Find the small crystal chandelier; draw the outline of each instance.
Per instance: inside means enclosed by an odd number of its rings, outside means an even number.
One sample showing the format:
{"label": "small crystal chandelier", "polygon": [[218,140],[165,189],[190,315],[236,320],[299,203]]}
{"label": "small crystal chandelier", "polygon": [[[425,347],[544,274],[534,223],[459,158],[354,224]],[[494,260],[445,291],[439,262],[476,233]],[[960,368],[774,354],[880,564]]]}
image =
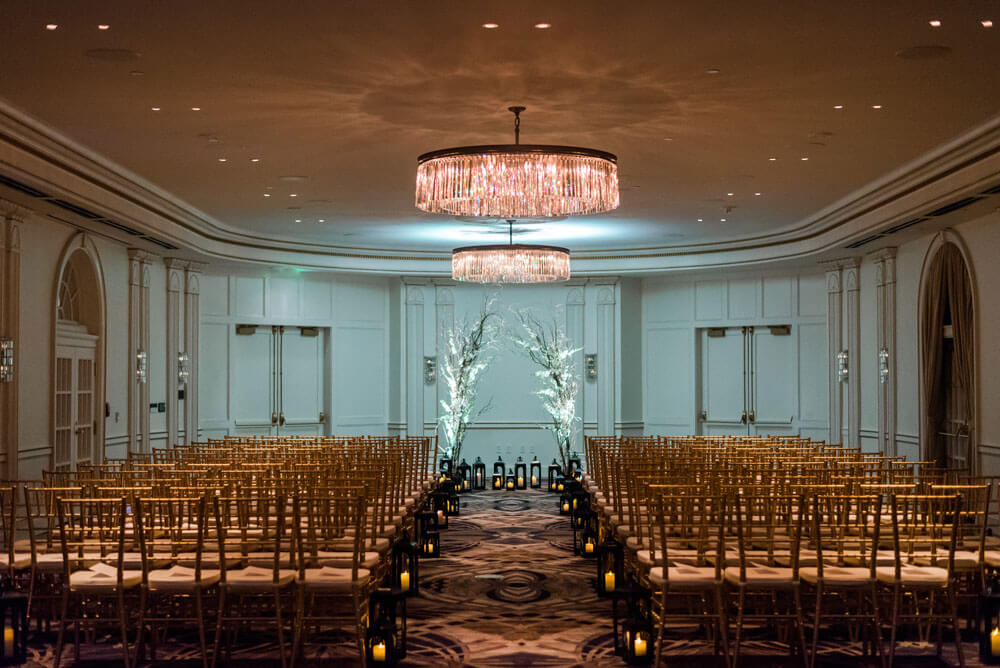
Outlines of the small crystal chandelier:
{"label": "small crystal chandelier", "polygon": [[438,150],[418,156],[415,206],[424,211],[451,215],[500,219],[544,218],[606,212],[619,207],[617,157],[613,154],[589,148],[548,145],[520,145],[519,140],[520,114],[526,107],[514,106],[508,108],[514,115],[514,144],[469,146]]}
{"label": "small crystal chandelier", "polygon": [[452,278],[459,281],[500,284],[523,284],[567,281],[570,277],[570,254],[568,249],[554,246],[522,244],[513,244],[513,220],[508,220],[509,245],[482,245],[457,248],[452,251]]}

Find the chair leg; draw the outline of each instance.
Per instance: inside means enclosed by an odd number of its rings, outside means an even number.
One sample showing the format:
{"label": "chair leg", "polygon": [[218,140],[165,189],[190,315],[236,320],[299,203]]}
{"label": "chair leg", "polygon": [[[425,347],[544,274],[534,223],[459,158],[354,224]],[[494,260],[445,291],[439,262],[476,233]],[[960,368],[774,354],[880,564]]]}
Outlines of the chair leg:
{"label": "chair leg", "polygon": [[139,665],[144,658],[145,646],[145,627],[145,615],[147,602],[152,600],[152,597],[148,595],[146,585],[140,585],[140,595],[136,641],[135,654],[133,665]]}
{"label": "chair leg", "polygon": [[871,594],[871,611],[872,637],[871,641],[872,645],[872,651],[878,658],[880,662],[884,662],[884,654],[882,644],[882,633],[878,599],[878,581],[872,583]]}
{"label": "chair leg", "polygon": [[894,661],[894,657],[896,645],[896,636],[901,600],[901,595],[900,586],[898,583],[893,586],[893,593],[892,612],[890,624],[890,634],[889,649],[886,664],[886,668],[892,668]]}
{"label": "chair leg", "polygon": [[809,657],[807,650],[807,645],[804,626],[804,616],[801,598],[801,585],[796,584],[793,591],[796,618],[795,623],[798,637],[802,663],[805,668],[811,665],[808,663]]}
{"label": "chair leg", "polygon": [[129,650],[129,646],[127,633],[128,629],[127,622],[127,611],[125,605],[125,598],[124,591],[120,587],[117,595],[119,611],[119,617],[122,641],[122,647],[124,663],[125,668],[130,668],[131,664],[131,658]]}
{"label": "chair leg", "polygon": [[953,586],[949,586],[948,591],[948,595],[954,632],[955,644],[960,668],[964,668],[965,664],[964,655],[961,640],[961,634],[958,620],[957,599],[957,595]]}
{"label": "chair leg", "polygon": [[276,609],[275,614],[280,655],[282,668],[287,668],[287,661],[284,636],[283,624],[281,610],[281,590],[275,590],[274,595]]}
{"label": "chair leg", "polygon": [[67,622],[69,603],[69,597],[70,593],[68,585],[64,585],[62,595],[62,600],[59,631],[58,631],[54,664],[54,668],[59,668],[63,651]]}
{"label": "chair leg", "polygon": [[228,599],[225,586],[219,588],[215,638],[211,664],[212,668],[217,666],[221,648],[223,625],[228,604]]}
{"label": "chair leg", "polygon": [[816,588],[816,597],[813,632],[810,656],[808,664],[809,668],[814,668],[818,647],[818,642],[820,626],[822,614],[822,582],[817,581]]}
{"label": "chair leg", "polygon": [[194,597],[195,607],[195,613],[197,618],[197,622],[202,658],[202,662],[203,668],[208,668],[208,655],[205,631],[204,626],[203,601],[203,593],[200,588],[196,588]]}
{"label": "chair leg", "polygon": [[658,668],[662,665],[662,659],[664,638],[665,616],[667,593],[667,587],[661,587],[660,604],[661,607],[660,616],[655,643],[656,642],[655,667]]}
{"label": "chair leg", "polygon": [[737,605],[737,621],[734,646],[734,651],[732,659],[732,668],[738,668],[740,658],[745,599],[745,590],[743,586],[739,586]]}
{"label": "chair leg", "polygon": [[731,660],[729,641],[728,610],[727,610],[725,594],[722,585],[717,585],[714,589],[714,594],[716,610],[718,617],[719,634],[726,666],[730,666]]}

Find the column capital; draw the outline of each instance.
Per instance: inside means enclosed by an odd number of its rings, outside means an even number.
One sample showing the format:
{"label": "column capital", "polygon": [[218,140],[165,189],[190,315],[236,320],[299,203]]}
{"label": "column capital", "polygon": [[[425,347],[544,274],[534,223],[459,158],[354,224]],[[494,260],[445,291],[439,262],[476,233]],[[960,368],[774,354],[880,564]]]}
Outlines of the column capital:
{"label": "column capital", "polygon": [[33,210],[23,205],[4,198],[0,198],[0,217],[10,221],[22,222],[31,214]]}

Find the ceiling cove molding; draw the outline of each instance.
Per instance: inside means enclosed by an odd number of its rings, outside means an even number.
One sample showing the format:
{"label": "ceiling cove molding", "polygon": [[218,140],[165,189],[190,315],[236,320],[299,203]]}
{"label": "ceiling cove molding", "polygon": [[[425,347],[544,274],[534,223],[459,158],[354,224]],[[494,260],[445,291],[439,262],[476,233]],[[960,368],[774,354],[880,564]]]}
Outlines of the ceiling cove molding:
{"label": "ceiling cove molding", "polygon": [[[0,99],[0,173],[60,197],[65,197],[205,257],[240,262],[284,264],[307,268],[394,275],[400,274],[442,276],[450,275],[450,252],[364,248],[292,241],[246,233],[206,214],[133,173],[86,148]],[[800,259],[823,253],[964,196],[1000,183],[1000,115],[823,209],[797,225],[766,235],[702,244],[573,252],[573,272],[577,274],[640,273],[760,264]]]}

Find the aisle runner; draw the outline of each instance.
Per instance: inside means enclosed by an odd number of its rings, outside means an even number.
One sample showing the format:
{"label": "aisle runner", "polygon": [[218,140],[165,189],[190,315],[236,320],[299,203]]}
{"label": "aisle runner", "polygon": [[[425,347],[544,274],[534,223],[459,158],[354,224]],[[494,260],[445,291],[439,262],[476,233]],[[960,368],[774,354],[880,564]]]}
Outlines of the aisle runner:
{"label": "aisle runner", "polygon": [[[507,493],[488,491],[463,495],[461,516],[451,518],[449,529],[442,533],[442,558],[421,560],[421,596],[409,601],[409,652],[402,666],[538,667],[563,668],[582,666],[598,668],[626,666],[612,651],[610,604],[594,594],[595,564],[572,555],[570,519],[558,516],[556,496],[530,490]],[[355,641],[341,632],[310,636],[305,666],[359,666]],[[705,644],[677,640],[667,644],[671,668],[724,667],[724,661],[707,656]],[[262,668],[280,665],[275,641],[249,644],[245,636],[233,652],[233,664],[241,668]],[[189,667],[201,666],[196,638],[186,633],[159,650],[156,666]],[[62,665],[91,668],[121,665],[120,651],[107,642],[82,646],[81,661],[74,663],[68,648]],[[755,656],[762,654],[780,657],[786,651],[783,644],[751,641],[744,646],[746,668],[798,663]],[[933,648],[920,648],[921,658],[909,656],[904,644],[897,655],[897,666],[932,667],[948,665],[933,658]],[[853,653],[833,644],[821,648],[823,666],[858,666]],[[52,666],[52,646],[31,649],[30,666]],[[978,666],[976,645],[965,644],[967,666]],[[946,643],[945,658],[954,660],[954,650]],[[262,632],[261,639],[274,637]]]}

